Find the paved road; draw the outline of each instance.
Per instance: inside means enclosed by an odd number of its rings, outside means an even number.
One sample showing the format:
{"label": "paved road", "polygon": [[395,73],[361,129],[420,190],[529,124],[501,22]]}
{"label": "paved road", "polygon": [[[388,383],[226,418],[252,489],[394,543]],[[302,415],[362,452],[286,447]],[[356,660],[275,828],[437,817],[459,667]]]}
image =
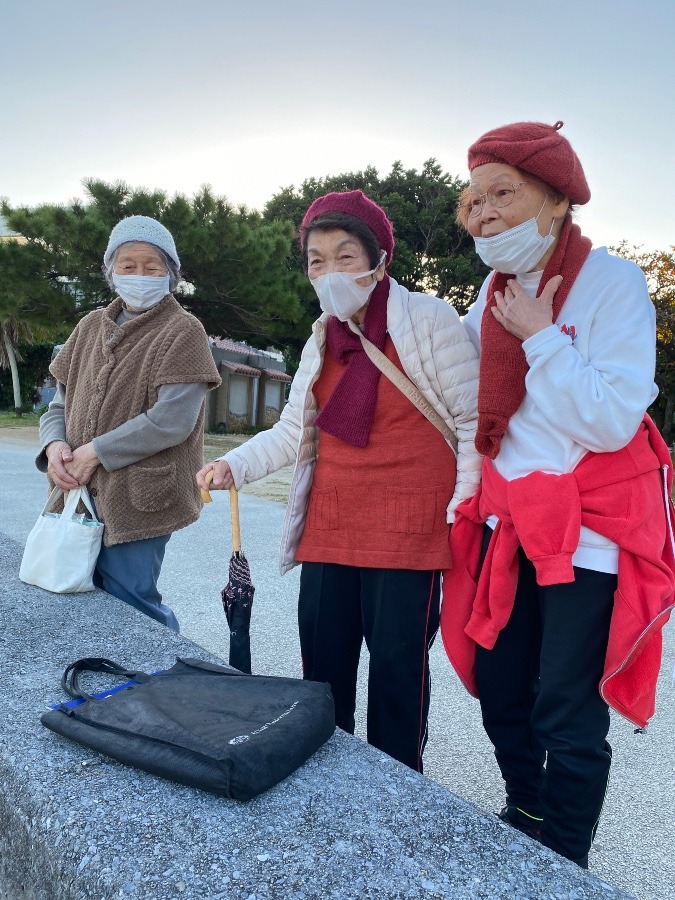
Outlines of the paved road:
{"label": "paved road", "polygon": [[[641,900],[675,900],[675,690],[672,679],[675,650],[675,626],[667,626],[657,714],[647,734],[633,734],[633,727],[616,715],[610,735],[615,759],[606,807],[591,858],[591,869],[600,877],[635,894]],[[230,550],[229,514],[226,494],[214,492],[214,502],[205,507],[200,521],[174,535],[168,547],[160,584],[166,601],[176,612],[184,634],[198,644],[227,658],[227,631],[218,593],[226,581]],[[502,802],[502,789],[491,750],[482,730],[477,703],[468,697],[453,674],[438,640],[432,651],[432,704],[429,742],[425,756],[426,774],[484,810],[498,809]],[[298,569],[281,578],[278,573],[277,550],[285,506],[245,494],[240,496],[242,543],[250,561],[256,592],[252,633],[254,672],[298,676],[300,668],[295,612],[298,583]],[[0,430],[0,536],[23,543],[45,500],[45,481],[33,466],[34,447],[21,440],[17,432]],[[363,734],[365,683],[360,680],[358,733]],[[15,572],[6,572],[4,577],[15,578]]]}

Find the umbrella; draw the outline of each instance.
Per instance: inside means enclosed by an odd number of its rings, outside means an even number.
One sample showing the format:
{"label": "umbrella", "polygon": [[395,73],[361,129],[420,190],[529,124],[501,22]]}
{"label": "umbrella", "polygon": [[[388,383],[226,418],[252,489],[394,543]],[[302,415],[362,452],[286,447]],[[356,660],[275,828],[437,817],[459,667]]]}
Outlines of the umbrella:
{"label": "umbrella", "polygon": [[[230,506],[233,552],[230,560],[228,583],[221,592],[222,601],[230,632],[229,664],[247,674],[251,674],[250,633],[250,624],[254,591],[248,562],[241,548],[241,540],[237,489],[230,487]],[[206,493],[202,492],[203,500],[208,503],[212,498],[206,499]],[[207,483],[211,480],[208,472]]]}

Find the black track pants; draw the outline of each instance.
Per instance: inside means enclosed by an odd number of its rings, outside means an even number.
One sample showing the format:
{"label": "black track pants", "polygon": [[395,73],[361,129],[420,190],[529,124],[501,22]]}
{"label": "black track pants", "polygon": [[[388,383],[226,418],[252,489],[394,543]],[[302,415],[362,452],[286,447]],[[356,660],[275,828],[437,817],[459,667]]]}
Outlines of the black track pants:
{"label": "black track pants", "polygon": [[617,576],[575,567],[575,582],[543,587],[537,586],[533,566],[520,550],[519,555],[519,578],[514,610],[491,652],[477,648],[477,682],[484,724],[506,785],[507,802],[542,820],[542,842],[564,856],[578,861],[589,851],[602,808],[609,775],[612,751],[606,740],[610,724],[608,707],[599,695]]}
{"label": "black track pants", "polygon": [[367,733],[369,743],[417,771],[422,771],[422,755],[426,742],[430,687],[428,653],[439,625],[439,572],[364,568],[318,563],[302,563],[298,616],[304,678],[330,683],[335,702],[337,726],[353,734],[357,675],[361,645],[364,638],[370,654],[368,685]]}

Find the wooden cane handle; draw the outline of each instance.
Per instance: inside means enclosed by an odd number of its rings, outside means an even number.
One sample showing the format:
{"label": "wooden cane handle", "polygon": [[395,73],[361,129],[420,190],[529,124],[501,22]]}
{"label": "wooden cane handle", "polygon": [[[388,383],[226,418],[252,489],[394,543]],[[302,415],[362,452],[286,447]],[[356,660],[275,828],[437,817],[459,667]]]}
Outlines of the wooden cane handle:
{"label": "wooden cane handle", "polygon": [[[206,504],[212,502],[212,498],[210,492],[206,490],[200,488],[200,491],[202,502]],[[209,470],[205,476],[205,481],[209,485],[215,474],[214,470]]]}
{"label": "wooden cane handle", "polygon": [[233,486],[229,488],[230,498],[230,509],[232,536],[233,552],[238,553],[241,549],[241,539],[239,513],[238,498],[238,493],[235,487]]}

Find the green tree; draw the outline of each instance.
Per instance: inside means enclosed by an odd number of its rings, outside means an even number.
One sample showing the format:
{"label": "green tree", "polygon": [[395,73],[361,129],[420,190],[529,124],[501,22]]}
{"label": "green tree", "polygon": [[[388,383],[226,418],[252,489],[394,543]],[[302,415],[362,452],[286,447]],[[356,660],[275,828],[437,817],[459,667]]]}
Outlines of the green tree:
{"label": "green tree", "polygon": [[[38,400],[37,389],[48,375],[54,344],[54,340],[30,342],[19,341],[18,346],[19,355],[21,360],[18,369],[21,396],[24,408]],[[10,409],[14,404],[14,388],[12,374],[9,370],[0,370],[0,409]]]}
{"label": "green tree", "polygon": [[359,172],[305,181],[299,190],[287,187],[269,201],[262,215],[242,207],[236,208],[204,186],[192,199],[96,180],[84,181],[87,199],[60,206],[47,204],[32,208],[12,208],[6,201],[0,208],[11,227],[25,237],[32,252],[42,256],[42,267],[34,272],[34,291],[49,281],[52,290],[59,288],[71,298],[70,325],[90,310],[105,305],[111,296],[100,269],[111,228],[126,215],[143,214],[159,219],[173,232],[189,286],[177,295],[181,303],[202,321],[208,333],[243,340],[263,348],[271,343],[283,347],[290,370],[294,370],[301,349],[320,310],[315,294],[302,271],[299,250],[294,238],[302,216],[313,199],[327,191],[360,188],[386,209],[395,225],[397,245],[391,274],[411,290],[425,290],[450,300],[461,314],[472,303],[487,270],[473,252],[472,240],[454,222],[455,205],[464,183],[447,175],[433,159],[428,161],[420,172],[395,163],[387,176],[381,178],[372,166]]}
{"label": "green tree", "polygon": [[25,207],[14,209],[4,202],[1,210],[11,227],[48,256],[46,271],[70,286],[79,316],[108,303],[111,295],[100,268],[111,229],[123,217],[136,214],[150,215],[165,224],[174,236],[189,287],[176,295],[184,307],[201,319],[208,333],[247,341],[258,347],[295,340],[303,310],[298,298],[299,274],[288,265],[294,230],[289,222],[266,222],[259,213],[232,206],[205,186],[191,201],[180,194],[169,198],[165,192],[131,188],[123,183],[110,184],[96,180],[86,180],[87,201],[75,201],[66,206],[44,205],[31,209]]}
{"label": "green tree", "polygon": [[20,417],[26,398],[26,384],[22,392],[22,382],[19,364],[23,360],[18,344],[22,338],[28,345],[35,340],[44,340],[69,331],[75,302],[50,269],[50,255],[43,246],[11,240],[0,241],[0,369],[10,371],[14,409]]}
{"label": "green tree", "polygon": [[656,354],[656,373],[655,378],[660,394],[651,411],[661,428],[663,436],[667,443],[672,443],[673,417],[675,413],[675,245],[668,251],[644,251],[639,247],[631,247],[625,242],[611,249],[618,254],[637,263],[645,273],[651,298],[655,306],[657,327]]}
{"label": "green tree", "polygon": [[[263,214],[267,221],[290,220],[297,229],[305,212],[312,201],[326,192],[360,189],[384,208],[394,224],[396,243],[391,275],[410,290],[430,292],[451,301],[461,314],[474,302],[481,284],[488,271],[474,252],[472,238],[454,222],[458,198],[466,183],[445,173],[433,158],[424,163],[421,173],[414,169],[405,169],[400,162],[395,162],[389,174],[381,178],[373,166],[360,171],[304,181],[299,189],[292,186],[283,189],[268,202]],[[307,287],[303,293],[303,301],[318,315],[318,308]],[[300,255],[296,247],[293,264],[300,269]]]}

